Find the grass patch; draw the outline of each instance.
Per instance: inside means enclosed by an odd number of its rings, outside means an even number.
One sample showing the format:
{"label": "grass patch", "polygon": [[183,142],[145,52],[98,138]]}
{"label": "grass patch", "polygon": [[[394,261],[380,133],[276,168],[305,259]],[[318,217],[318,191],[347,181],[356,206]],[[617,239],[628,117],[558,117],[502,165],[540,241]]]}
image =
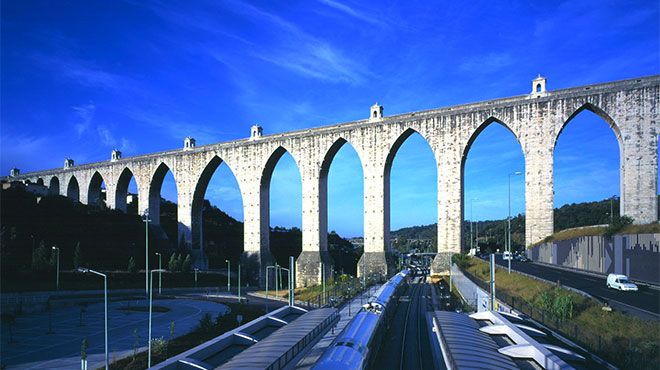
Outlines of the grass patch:
{"label": "grass patch", "polygon": [[[660,368],[660,322],[640,319],[614,311],[610,312],[602,310],[602,306],[598,301],[583,296],[561,287],[557,284],[551,284],[536,280],[516,273],[508,274],[505,269],[496,268],[496,282],[498,295],[513,306],[556,330],[621,368],[629,369],[642,368]],[[489,281],[489,264],[476,258],[471,258],[463,269],[484,282]]]}
{"label": "grass patch", "polygon": [[[556,232],[542,240],[529,246],[530,248],[544,243],[567,240],[581,237],[590,236],[607,235],[609,230],[609,226],[586,226],[583,227],[567,229]],[[634,234],[656,233],[660,233],[660,223],[655,222],[650,224],[636,225],[633,224],[622,226],[612,233],[613,235]]]}
{"label": "grass patch", "polygon": [[[328,279],[326,283],[326,294],[328,298],[335,297],[338,299],[338,303],[354,295],[362,289],[362,279],[346,274],[339,276],[337,280]],[[308,302],[315,304],[319,302],[323,294],[323,285],[315,285],[313,286],[295,288],[294,293],[296,300]],[[276,296],[282,298],[288,298],[288,290],[286,289],[277,291],[268,289],[268,296]],[[367,286],[373,285],[373,281],[366,279]],[[265,296],[266,290],[257,292]]]}
{"label": "grass patch", "polygon": [[[237,327],[236,315],[239,314],[243,315],[243,324],[258,318],[266,313],[264,309],[243,304],[222,302],[231,309],[227,315],[212,318],[209,313],[203,316],[196,330],[182,336],[174,338],[168,338],[152,339],[152,366],[223,334]],[[146,369],[148,361],[147,356],[147,351],[138,352],[133,355],[111,363],[110,369],[117,370],[129,370]],[[102,367],[96,370],[101,370],[105,368]]]}

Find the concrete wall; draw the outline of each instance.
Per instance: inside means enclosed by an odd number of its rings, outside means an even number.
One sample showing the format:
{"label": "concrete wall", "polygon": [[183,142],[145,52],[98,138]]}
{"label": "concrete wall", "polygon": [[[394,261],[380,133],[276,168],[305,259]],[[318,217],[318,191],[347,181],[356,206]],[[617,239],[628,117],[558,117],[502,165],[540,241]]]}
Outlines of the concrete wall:
{"label": "concrete wall", "polygon": [[169,169],[175,178],[178,195],[179,238],[191,251],[198,266],[204,267],[201,208],[208,183],[217,166],[224,161],[235,174],[243,199],[245,228],[244,251],[262,264],[270,262],[269,231],[269,192],[271,172],[284,152],[289,152],[296,161],[301,175],[303,192],[302,209],[303,253],[298,262],[297,284],[301,285],[320,282],[320,261],[329,262],[327,252],[327,171],[337,150],[347,142],[354,147],[362,163],[364,186],[364,255],[358,266],[360,274],[388,274],[390,249],[389,173],[394,156],[403,142],[415,131],[425,138],[434,154],[437,166],[438,212],[438,256],[431,267],[434,272],[448,271],[447,255],[461,251],[461,225],[463,218],[463,169],[470,146],[485,127],[496,121],[510,129],[521,145],[525,159],[526,244],[532,244],[553,232],[553,156],[555,143],[564,126],[577,114],[585,109],[592,111],[609,123],[618,140],[621,160],[621,214],[630,216],[638,223],[647,223],[657,220],[657,144],[660,122],[659,118],[660,75],[642,78],[517,96],[483,102],[362,120],[286,133],[251,137],[247,139],[195,147],[185,146],[181,149],[133,157],[105,161],[13,176],[8,180],[41,182],[53,185],[51,190],[86,204],[96,202],[101,178],[105,183],[109,208],[125,209],[125,195],[131,175],[137,182],[140,213],[148,213],[154,224],[159,224],[160,189],[164,175]]}
{"label": "concrete wall", "polygon": [[532,260],[572,268],[606,274],[612,273],[625,274],[632,279],[645,281],[660,285],[660,234],[630,234],[628,235],[615,235],[611,240],[601,236],[589,236],[541,244],[529,249],[528,254]]}

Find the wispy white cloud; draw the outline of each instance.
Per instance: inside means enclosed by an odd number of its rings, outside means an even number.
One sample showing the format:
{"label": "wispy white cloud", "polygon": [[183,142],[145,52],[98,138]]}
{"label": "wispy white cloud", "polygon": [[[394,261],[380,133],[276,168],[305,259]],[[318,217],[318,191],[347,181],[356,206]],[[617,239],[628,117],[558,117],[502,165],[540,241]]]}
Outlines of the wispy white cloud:
{"label": "wispy white cloud", "polygon": [[72,107],[76,117],[74,124],[74,128],[79,138],[88,130],[91,124],[95,113],[96,107],[92,102],[82,105]]}
{"label": "wispy white cloud", "polygon": [[373,24],[379,24],[383,23],[378,18],[360,11],[343,3],[337,1],[331,0],[320,0],[318,1],[342,13],[358,20],[362,22]]}

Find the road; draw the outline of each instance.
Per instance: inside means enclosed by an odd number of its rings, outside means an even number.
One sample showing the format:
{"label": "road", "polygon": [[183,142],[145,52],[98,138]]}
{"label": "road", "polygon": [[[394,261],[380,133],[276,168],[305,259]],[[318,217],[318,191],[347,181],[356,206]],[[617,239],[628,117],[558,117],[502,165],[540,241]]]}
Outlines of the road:
{"label": "road", "polygon": [[[660,290],[647,288],[636,292],[624,292],[607,288],[605,278],[591,275],[554,268],[544,265],[528,262],[511,261],[512,269],[532,275],[553,282],[560,281],[562,285],[568,286],[585,292],[599,299],[609,302],[609,304],[621,311],[628,312],[637,316],[659,318],[660,314]],[[501,254],[496,254],[496,264],[507,267],[507,261],[503,260]],[[641,309],[643,312],[634,312]]]}
{"label": "road", "polygon": [[429,309],[429,296],[431,287],[427,284],[422,282],[421,278],[415,278],[402,295],[393,317],[390,321],[390,326],[386,333],[373,365],[372,369],[434,369],[433,358],[430,346],[425,317],[426,313]]}

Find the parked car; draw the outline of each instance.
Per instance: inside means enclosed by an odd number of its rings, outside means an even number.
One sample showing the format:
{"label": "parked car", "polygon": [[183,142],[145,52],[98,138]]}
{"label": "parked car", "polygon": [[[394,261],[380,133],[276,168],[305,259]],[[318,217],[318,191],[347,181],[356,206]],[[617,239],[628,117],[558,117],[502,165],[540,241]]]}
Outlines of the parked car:
{"label": "parked car", "polygon": [[627,275],[613,274],[609,274],[607,277],[607,281],[606,283],[608,288],[617,289],[623,291],[637,291],[638,289],[637,285],[629,281]]}
{"label": "parked car", "polygon": [[515,258],[516,260],[522,262],[528,262],[531,260],[528,257],[523,254],[519,254],[515,256]]}
{"label": "parked car", "polygon": [[513,259],[512,256],[511,252],[507,251],[504,251],[503,254],[503,259],[506,260],[511,260]]}

